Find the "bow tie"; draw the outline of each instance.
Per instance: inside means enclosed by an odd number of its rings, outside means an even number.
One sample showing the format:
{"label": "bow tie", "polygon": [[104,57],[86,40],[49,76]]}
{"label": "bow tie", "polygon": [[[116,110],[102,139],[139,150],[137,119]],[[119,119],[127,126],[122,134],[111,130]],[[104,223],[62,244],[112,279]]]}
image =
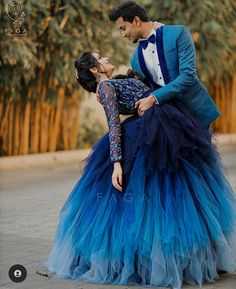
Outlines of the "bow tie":
{"label": "bow tie", "polygon": [[146,49],[148,45],[149,41],[151,43],[155,43],[156,41],[156,37],[153,33],[152,35],[148,37],[149,38],[145,40],[141,40],[139,43],[143,49]]}

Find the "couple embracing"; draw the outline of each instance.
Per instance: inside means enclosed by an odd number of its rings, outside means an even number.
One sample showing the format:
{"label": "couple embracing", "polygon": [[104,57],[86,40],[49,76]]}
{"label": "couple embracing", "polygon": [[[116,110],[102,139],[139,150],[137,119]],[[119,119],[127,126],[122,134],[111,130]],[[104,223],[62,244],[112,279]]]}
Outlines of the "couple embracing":
{"label": "couple embracing", "polygon": [[[109,15],[109,19],[116,24],[122,36],[137,44],[130,61],[132,69],[125,75],[112,76],[115,68],[106,57],[94,52],[83,52],[75,62],[76,76],[79,83],[87,91],[95,93],[106,114],[109,130],[93,147],[80,178],[62,207],[52,249],[45,264],[49,271],[62,278],[69,278],[91,283],[108,284],[136,284],[146,286],[181,288],[184,282],[201,286],[205,282],[213,282],[219,279],[219,272],[224,271],[234,273],[236,269],[235,230],[236,198],[222,171],[218,153],[211,141],[210,125],[220,114],[213,101],[196,74],[195,48],[189,31],[184,25],[166,25],[150,21],[144,8],[133,1],[127,1],[112,10]],[[119,114],[132,115],[121,123]]]}

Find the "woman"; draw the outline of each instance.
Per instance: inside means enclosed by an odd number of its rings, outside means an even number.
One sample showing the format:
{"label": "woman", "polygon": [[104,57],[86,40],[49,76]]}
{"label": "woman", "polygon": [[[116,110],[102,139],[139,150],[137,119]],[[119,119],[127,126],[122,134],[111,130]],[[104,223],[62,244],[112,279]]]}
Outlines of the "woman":
{"label": "woman", "polygon": [[[235,272],[236,267],[235,236],[235,214],[236,200],[229,184],[222,173],[218,154],[212,144],[210,132],[196,119],[188,111],[181,103],[174,101],[160,105],[155,105],[139,117],[134,102],[151,94],[150,89],[140,80],[133,78],[111,79],[114,68],[108,59],[96,53],[84,52],[75,62],[77,79],[81,86],[91,92],[96,92],[99,101],[104,107],[109,127],[109,133],[105,134],[94,146],[88,158],[82,175],[62,208],[53,246],[46,265],[49,271],[62,278],[70,278],[93,283],[126,284],[137,284],[149,286],[170,286],[174,288],[181,288],[183,282],[200,285],[204,282],[213,282],[219,278],[217,270]],[[134,114],[120,124],[119,114]]]}

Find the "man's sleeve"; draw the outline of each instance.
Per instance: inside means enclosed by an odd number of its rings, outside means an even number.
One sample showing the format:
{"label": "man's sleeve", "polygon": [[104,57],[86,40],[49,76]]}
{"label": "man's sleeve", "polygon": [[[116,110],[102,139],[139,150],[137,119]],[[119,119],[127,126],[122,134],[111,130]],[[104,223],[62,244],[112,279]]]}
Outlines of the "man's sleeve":
{"label": "man's sleeve", "polygon": [[160,104],[178,95],[186,90],[190,86],[193,84],[196,73],[196,57],[194,44],[190,33],[186,26],[183,25],[177,40],[177,46],[179,65],[179,73],[178,77],[163,87],[156,90],[152,92],[152,93]]}

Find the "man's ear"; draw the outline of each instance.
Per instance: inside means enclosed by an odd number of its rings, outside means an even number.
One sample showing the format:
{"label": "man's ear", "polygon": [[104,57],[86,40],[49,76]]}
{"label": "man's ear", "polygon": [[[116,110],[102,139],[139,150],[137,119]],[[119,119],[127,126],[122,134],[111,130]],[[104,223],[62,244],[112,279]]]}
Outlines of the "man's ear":
{"label": "man's ear", "polygon": [[141,18],[140,20],[139,16],[135,16],[133,21],[133,25],[134,24],[138,27],[142,26],[141,25]]}
{"label": "man's ear", "polygon": [[94,74],[96,74],[98,71],[96,67],[89,68],[89,70]]}

